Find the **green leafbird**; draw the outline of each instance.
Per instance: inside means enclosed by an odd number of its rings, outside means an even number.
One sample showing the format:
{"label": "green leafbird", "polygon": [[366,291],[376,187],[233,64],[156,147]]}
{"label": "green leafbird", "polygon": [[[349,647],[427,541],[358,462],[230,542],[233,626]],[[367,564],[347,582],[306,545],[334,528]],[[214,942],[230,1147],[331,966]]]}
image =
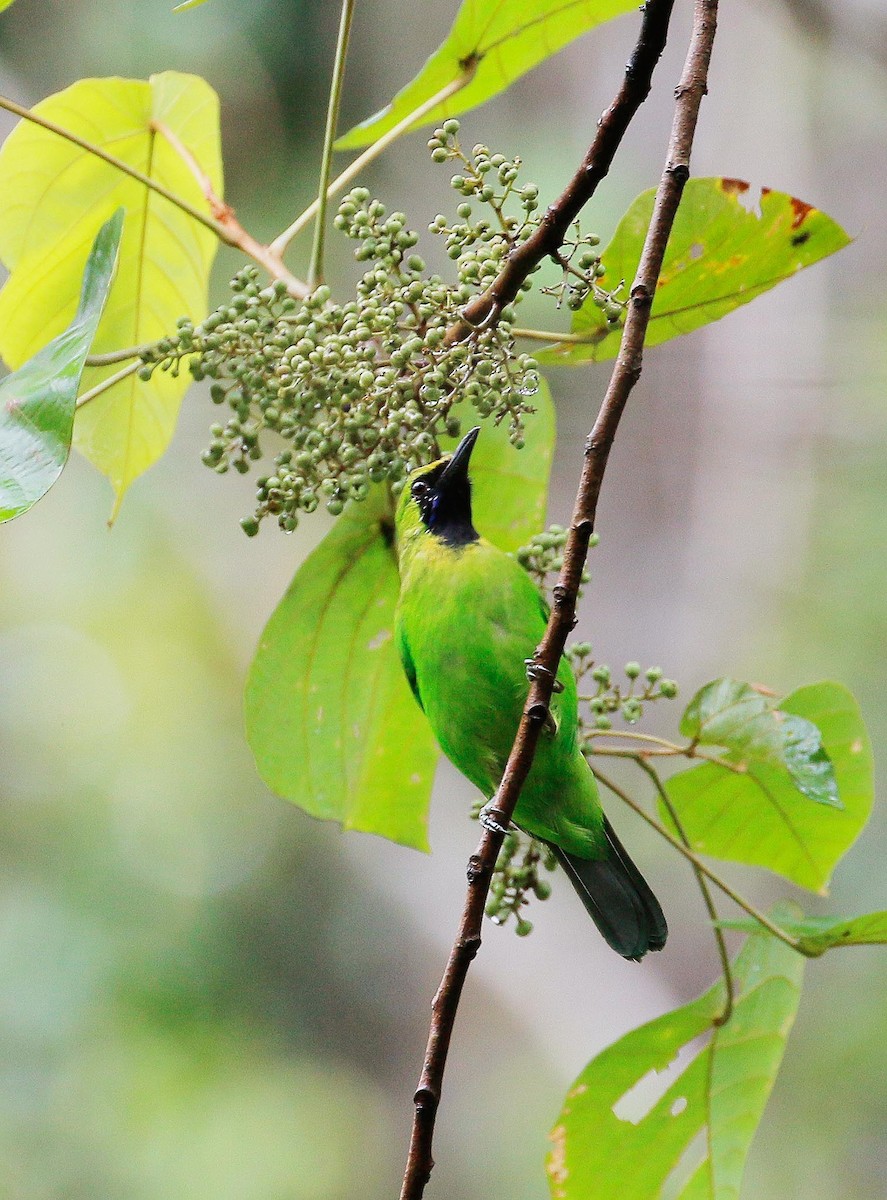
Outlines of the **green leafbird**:
{"label": "green leafbird", "polygon": [[[490,800],[500,783],[529,689],[525,661],[531,659],[547,625],[547,607],[532,580],[515,560],[479,536],[472,523],[469,461],[479,430],[475,428],[464,437],[454,453],[412,473],[397,504],[396,532],[401,588],[396,617],[396,643],[410,685],[445,755]],[[568,662],[561,660],[551,707],[551,720],[541,735],[533,764],[514,813],[515,824],[551,846],[608,945],[626,958],[638,960],[649,950],[662,949],[668,930],[660,905],[616,837],[600,805],[596,781],[578,745],[577,686]]]}

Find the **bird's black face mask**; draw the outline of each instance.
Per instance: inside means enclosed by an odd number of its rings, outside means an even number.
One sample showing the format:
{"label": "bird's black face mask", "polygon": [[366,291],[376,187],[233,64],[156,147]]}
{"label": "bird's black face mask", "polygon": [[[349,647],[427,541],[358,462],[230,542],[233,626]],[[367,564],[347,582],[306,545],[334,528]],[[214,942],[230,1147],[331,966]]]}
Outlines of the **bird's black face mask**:
{"label": "bird's black face mask", "polygon": [[451,457],[412,483],[410,492],[418,505],[425,527],[448,546],[458,547],[477,541],[479,536],[472,523],[471,484],[468,474],[468,465],[479,431],[477,427],[467,433]]}

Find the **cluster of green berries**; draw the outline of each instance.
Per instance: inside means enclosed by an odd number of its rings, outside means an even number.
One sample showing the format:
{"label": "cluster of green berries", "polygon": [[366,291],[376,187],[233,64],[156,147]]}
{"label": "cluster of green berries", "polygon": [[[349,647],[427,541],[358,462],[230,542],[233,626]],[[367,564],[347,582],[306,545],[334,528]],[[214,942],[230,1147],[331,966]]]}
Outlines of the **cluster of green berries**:
{"label": "cluster of green berries", "polygon": [[[494,238],[504,238],[507,248],[531,235],[538,222],[533,216],[539,205],[539,188],[534,184],[517,185],[522,162],[519,158],[509,159],[501,153],[493,153],[483,144],[475,145],[469,156],[463,150],[458,140],[459,122],[451,118],[435,131],[428,144],[433,160],[438,163],[455,162],[461,172],[451,178],[451,186],[465,198],[466,204],[460,206],[459,215],[464,218],[471,214],[470,200],[475,200],[491,209],[495,219],[495,227],[484,221],[480,227]],[[517,213],[505,210],[516,207]]]}
{"label": "cluster of green berries", "polygon": [[[547,530],[533,536],[527,545],[520,547],[516,552],[516,559],[532,577],[543,594],[547,596],[548,586],[553,583],[563,566],[563,554],[569,532],[560,525],[552,524]],[[589,541],[589,548],[599,545],[599,535],[593,533]],[[585,566],[582,573],[582,584],[587,583],[591,577]],[[579,596],[582,592],[580,587]]]}
{"label": "cluster of green berries", "polygon": [[356,243],[355,259],[369,265],[349,303],[335,304],[328,287],[321,286],[302,303],[290,297],[281,281],[261,288],[257,268],[247,267],[232,280],[232,297],[196,328],[188,319],[179,320],[177,333],[144,353],[141,374],[146,379],[158,368],[176,373],[184,357],[194,378],[212,380],[211,399],[227,412],[214,426],[202,461],[214,471],[247,473],[268,451],[269,436],[276,444],[272,470],[257,479],[256,511],[241,522],[246,534],[255,535],[263,518],[273,514],[284,531],[295,530],[299,517],[324,504],[336,516],[348,500],[363,500],[374,482],[397,484],[409,471],[436,458],[440,436],[458,437],[463,419],[482,417],[508,421],[512,443],[522,447],[523,419],[538,388],[537,364],[530,356],[516,352],[512,331],[515,312],[511,306],[461,340],[448,340],[446,331],[459,322],[461,307],[496,275],[512,241],[502,226],[471,218],[470,206],[460,205],[458,223],[437,217],[430,228],[444,237],[458,276],[454,284],[427,272],[423,259],[413,251],[419,238],[399,212],[390,213],[363,188],[356,188],[341,202],[333,225]]}
{"label": "cluster of green berries", "polygon": [[[664,699],[674,699],[678,693],[678,686],[675,681],[664,677],[661,668],[652,666],[644,670],[638,662],[629,662],[624,665],[625,684],[614,680],[610,666],[594,662],[591,643],[577,642],[565,651],[579,686],[580,702],[586,704],[591,715],[591,729],[603,732],[612,728],[612,717],[618,713],[629,724],[634,725],[643,717],[645,704]],[[593,690],[583,693],[582,681],[593,682]],[[587,727],[588,722],[584,721],[580,710],[580,724]]]}
{"label": "cluster of green berries", "polygon": [[598,281],[607,273],[596,248],[601,240],[594,234],[582,236],[576,222],[574,239],[565,242],[560,251],[555,257],[562,269],[562,277],[558,284],[545,287],[540,291],[556,298],[558,309],[564,304],[572,311],[580,310],[590,296],[594,305],[602,311],[609,326],[615,328],[621,324],[625,316],[626,300],[622,294],[625,286],[624,279],[611,291],[604,288]]}
{"label": "cluster of green berries", "polygon": [[[485,912],[497,925],[505,925],[513,916],[517,935],[526,936],[532,932],[533,925],[521,912],[530,902],[531,895],[544,902],[551,894],[551,885],[542,873],[555,871],[557,865],[553,850],[541,841],[519,831],[513,830],[506,835],[495,866]],[[472,814],[477,818],[481,805],[479,801]]]}

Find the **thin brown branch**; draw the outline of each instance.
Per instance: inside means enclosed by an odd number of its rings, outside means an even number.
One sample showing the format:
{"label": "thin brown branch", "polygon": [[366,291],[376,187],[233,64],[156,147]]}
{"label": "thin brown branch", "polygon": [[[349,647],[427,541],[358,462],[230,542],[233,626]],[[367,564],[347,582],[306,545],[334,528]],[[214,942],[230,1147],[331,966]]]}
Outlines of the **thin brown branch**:
{"label": "thin brown branch", "polygon": [[[566,640],[575,623],[576,602],[609,453],[624,407],[641,371],[642,353],[652,302],[666,246],[689,169],[689,160],[700,105],[707,86],[707,73],[716,26],[717,0],[695,0],[693,31],[685,66],[675,96],[675,112],[666,165],[661,179],[636,278],[633,284],[619,353],[605,398],[585,448],[585,458],[561,572],[546,632],[534,658],[541,669],[532,683],[512,750],[493,805],[497,825],[507,827],[532,764],[539,735],[548,714],[553,685]],[[470,964],[479,949],[484,907],[495,862],[504,838],[500,829],[486,828],[468,869],[468,890],[458,934],[432,1007],[432,1018],[424,1064],[415,1098],[415,1115],[400,1200],[420,1200],[433,1168],[432,1143],[448,1048],[461,992]],[[595,145],[603,141],[607,153],[583,164],[582,175],[605,174],[628,120],[648,92],[649,78],[665,42],[673,0],[647,0],[640,38],[619,96],[604,118]],[[498,293],[478,315],[482,321],[491,308],[504,303]]]}
{"label": "thin brown branch", "polygon": [[286,284],[288,293],[296,299],[304,299],[311,293],[308,285],[292,274],[272,248],[259,242],[237,220],[234,209],[215,193],[211,180],[200,164],[171,128],[160,121],[152,121],[152,128],[162,136],[182,159],[195,177],[210,207],[213,219],[224,233],[224,239],[228,245],[239,249],[248,257],[263,267],[272,278],[281,280]]}
{"label": "thin brown branch", "polygon": [[636,112],[649,94],[653,72],[665,46],[674,0],[649,0],[644,7],[639,38],[626,68],[622,84],[613,102],[600,118],[597,133],[587,153],[561,196],[547,209],[534,233],[510,252],[498,276],[486,290],[472,299],[463,309],[462,319],[449,328],[447,339],[450,344],[463,340],[479,325],[495,318],[516,298],[523,283],[540,263],[560,250],[570,226],[608,173],[616,152]]}

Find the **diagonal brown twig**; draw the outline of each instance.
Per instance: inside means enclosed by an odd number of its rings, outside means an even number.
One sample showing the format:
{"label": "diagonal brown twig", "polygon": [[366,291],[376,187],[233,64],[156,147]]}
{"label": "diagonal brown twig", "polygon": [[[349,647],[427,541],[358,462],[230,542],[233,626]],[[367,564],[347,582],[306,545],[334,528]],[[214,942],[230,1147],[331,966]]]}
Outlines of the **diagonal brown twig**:
{"label": "diagonal brown twig", "polygon": [[464,339],[478,326],[496,321],[501,311],[517,297],[522,284],[539,263],[558,252],[572,223],[594,194],[598,185],[607,175],[615,154],[630,123],[649,93],[653,72],[665,46],[674,0],[649,0],[644,7],[639,37],[625,70],[623,81],[612,103],[599,120],[597,133],[583,160],[560,197],[547,209],[534,233],[512,250],[498,276],[486,290],[472,299],[462,311],[462,319],[451,326],[446,336],[450,344]]}
{"label": "diagonal brown twig", "polygon": [[[675,93],[675,110],[667,157],[636,276],[632,286],[620,350],[601,409],[585,445],[584,462],[562,568],[547,629],[534,657],[542,669],[531,686],[520,725],[494,804],[496,823],[507,828],[532,763],[539,734],[547,715],[556,672],[568,635],[575,623],[576,601],[609,453],[626,402],[641,373],[643,347],[653,299],[667,243],[689,171],[689,160],[701,101],[707,89],[707,74],[716,27],[717,0],[695,0],[693,32],[682,75]],[[468,866],[468,890],[459,929],[439,988],[432,1004],[432,1018],[423,1068],[414,1099],[414,1119],[400,1200],[420,1200],[433,1167],[432,1142],[446,1059],[461,992],[470,964],[479,949],[485,901],[504,834],[487,828]],[[644,79],[633,76],[642,100],[649,88],[649,77],[664,43],[672,4],[647,0],[640,41],[628,69],[620,98],[629,84],[655,18],[661,41]],[[602,119],[602,128],[618,111],[621,133],[626,109],[617,102]],[[607,134],[607,168],[619,139],[611,144]],[[600,129],[594,145],[603,139]]]}

